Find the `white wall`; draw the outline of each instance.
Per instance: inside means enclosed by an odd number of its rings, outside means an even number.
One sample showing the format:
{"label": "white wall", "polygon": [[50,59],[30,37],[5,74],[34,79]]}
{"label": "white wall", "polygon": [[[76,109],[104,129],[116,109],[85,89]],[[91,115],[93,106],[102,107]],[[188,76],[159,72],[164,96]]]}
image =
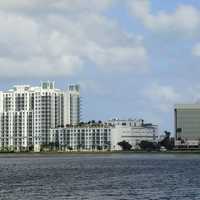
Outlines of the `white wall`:
{"label": "white wall", "polygon": [[64,93],[64,125],[69,124],[70,124],[70,95],[68,91],[67,91],[65,92]]}
{"label": "white wall", "polygon": [[0,113],[3,112],[3,93],[4,92],[0,91]]}
{"label": "white wall", "polygon": [[111,129],[111,150],[121,150],[121,147],[117,144],[120,142],[125,140],[126,141],[130,144],[132,145],[132,149],[134,149],[138,148],[138,142],[139,144],[142,140],[151,141],[156,141],[158,138],[157,131],[153,132],[153,129],[143,127],[125,126],[116,126]]}

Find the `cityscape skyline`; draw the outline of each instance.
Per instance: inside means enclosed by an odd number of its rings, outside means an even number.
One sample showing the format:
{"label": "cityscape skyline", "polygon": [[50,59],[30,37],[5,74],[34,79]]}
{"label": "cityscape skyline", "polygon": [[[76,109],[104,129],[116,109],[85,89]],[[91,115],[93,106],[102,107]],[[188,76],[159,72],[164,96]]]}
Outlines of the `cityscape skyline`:
{"label": "cityscape skyline", "polygon": [[193,103],[199,100],[200,87],[198,74],[200,73],[199,62],[199,46],[200,2],[192,0],[178,0],[171,2],[156,0],[100,0],[76,0],[70,3],[70,7],[67,0],[62,0],[58,3],[51,0],[48,5],[40,1],[9,1],[0,2],[1,23],[0,54],[0,91],[15,84],[25,84],[36,85],[39,80],[55,80],[59,88],[63,88],[67,82],[77,83],[81,85],[84,98],[84,108],[83,113],[87,113],[85,119],[105,120],[117,116],[121,118],[137,117],[146,119],[160,125],[161,130],[168,130],[174,133],[173,118],[173,108],[176,103]]}
{"label": "cityscape skyline", "polygon": [[[72,87],[71,92],[73,96],[73,90],[75,90],[75,98],[76,98],[76,92],[78,92],[78,100],[80,97],[79,107],[80,111],[77,111],[75,109],[74,113],[76,113],[78,112],[78,116],[75,116],[77,120],[79,121],[75,120],[77,125],[78,122],[87,122],[92,120],[97,121],[101,121],[105,122],[109,120],[118,119],[145,119],[139,116],[133,116],[130,112],[129,116],[121,116],[119,115],[115,116],[111,114],[109,118],[101,118],[100,116],[96,115],[96,117],[94,117],[90,118],[88,115],[88,110],[84,109],[85,108],[85,102],[83,102],[83,99],[85,99],[83,92],[81,90],[81,97],[80,94],[80,88],[82,89],[80,84],[75,84],[77,83],[71,84],[63,84],[62,87],[59,88],[54,80],[49,80],[45,81],[40,81],[41,88],[44,83],[52,83],[56,90],[63,91],[70,91],[70,87]],[[30,85],[31,82],[24,82],[23,85],[21,81],[20,82],[18,82],[22,84],[16,84],[10,86],[10,88],[5,88],[1,90],[0,91],[1,92],[6,93],[13,89],[14,88],[22,87],[22,88],[26,86],[32,88],[38,88],[38,85]],[[66,113],[67,118],[65,120],[67,125],[68,124],[73,124],[73,123],[70,119],[71,117],[68,111]],[[159,126],[159,135],[161,135],[163,134]],[[65,98],[69,99],[71,97],[66,96]],[[77,100],[75,99],[75,101],[74,100],[71,102],[75,102]],[[78,91],[76,88],[74,87],[78,87]],[[67,108],[67,110],[70,110],[70,108]],[[152,121],[151,121],[149,122],[156,123]],[[74,106],[77,107],[77,105]]]}
{"label": "cityscape skyline", "polygon": [[155,200],[164,199],[177,200],[200,199],[200,170],[200,83],[199,79],[200,69],[200,0],[12,0],[0,0],[0,178],[0,199],[22,200],[41,199],[58,200],[62,199],[113,200],[122,199],[133,200]]}
{"label": "cityscape skyline", "polygon": [[[49,150],[70,151],[72,150],[77,151],[96,151],[100,150],[105,151],[118,151],[127,148],[126,144],[129,143],[129,149],[140,149],[140,143],[143,141],[157,143],[160,137],[158,125],[155,125],[151,123],[144,123],[144,119],[120,119],[115,117],[111,120],[107,120],[103,122],[100,120],[96,122],[93,120],[86,122],[84,118],[81,119],[81,104],[80,85],[69,85],[67,89],[63,90],[55,87],[55,82],[45,81],[38,86],[24,85],[15,85],[11,88],[5,91],[0,91],[0,151],[12,151],[16,152],[25,151],[32,151],[37,152]],[[125,146],[123,146],[125,141]]]}

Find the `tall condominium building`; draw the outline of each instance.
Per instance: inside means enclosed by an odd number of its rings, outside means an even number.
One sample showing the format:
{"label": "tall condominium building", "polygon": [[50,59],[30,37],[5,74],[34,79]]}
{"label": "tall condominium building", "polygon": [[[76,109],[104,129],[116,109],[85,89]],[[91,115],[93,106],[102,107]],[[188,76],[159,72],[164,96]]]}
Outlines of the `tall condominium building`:
{"label": "tall condominium building", "polygon": [[178,104],[176,105],[175,106],[174,112],[175,116],[175,145],[178,146],[199,146],[200,144],[200,104]]}
{"label": "tall condominium building", "polygon": [[67,93],[65,94],[66,96],[66,100],[67,100],[65,109],[66,117],[65,115],[66,122],[67,124],[76,125],[79,123],[80,119],[80,86],[78,85],[69,85]]}
{"label": "tall condominium building", "polygon": [[38,152],[42,146],[48,145],[49,141],[49,133],[51,128],[61,127],[65,126],[68,122],[68,117],[71,117],[70,110],[66,109],[68,103],[71,101],[68,97],[68,91],[64,92],[54,87],[54,82],[42,82],[40,87],[32,87],[28,85],[21,85],[15,86],[11,89],[5,92],[0,92],[0,149],[25,150],[33,149]]}

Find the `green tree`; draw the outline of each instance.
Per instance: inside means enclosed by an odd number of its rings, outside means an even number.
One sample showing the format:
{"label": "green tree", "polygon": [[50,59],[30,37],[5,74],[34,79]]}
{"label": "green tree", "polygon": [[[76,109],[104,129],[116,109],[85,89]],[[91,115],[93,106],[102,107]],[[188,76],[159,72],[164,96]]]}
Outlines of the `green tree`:
{"label": "green tree", "polygon": [[157,143],[151,142],[152,141],[148,141],[142,140],[144,141],[141,141],[139,145],[142,150],[149,151],[157,150],[158,148],[158,147]]}
{"label": "green tree", "polygon": [[124,141],[119,142],[118,144],[122,149],[124,151],[130,151],[132,149],[132,145],[128,143],[128,142],[124,140]]}
{"label": "green tree", "polygon": [[171,133],[167,131],[163,132],[165,133],[165,136],[163,140],[159,142],[160,147],[161,146],[163,146],[168,150],[172,150],[174,147],[174,139],[170,137],[171,135]]}

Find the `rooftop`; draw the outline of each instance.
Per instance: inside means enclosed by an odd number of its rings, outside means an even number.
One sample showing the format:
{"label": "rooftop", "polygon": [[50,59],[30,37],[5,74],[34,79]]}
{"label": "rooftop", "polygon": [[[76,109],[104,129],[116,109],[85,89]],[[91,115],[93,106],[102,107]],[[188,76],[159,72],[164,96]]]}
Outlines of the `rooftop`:
{"label": "rooftop", "polygon": [[177,104],[175,105],[175,109],[200,109],[200,103],[197,103],[193,104]]}

